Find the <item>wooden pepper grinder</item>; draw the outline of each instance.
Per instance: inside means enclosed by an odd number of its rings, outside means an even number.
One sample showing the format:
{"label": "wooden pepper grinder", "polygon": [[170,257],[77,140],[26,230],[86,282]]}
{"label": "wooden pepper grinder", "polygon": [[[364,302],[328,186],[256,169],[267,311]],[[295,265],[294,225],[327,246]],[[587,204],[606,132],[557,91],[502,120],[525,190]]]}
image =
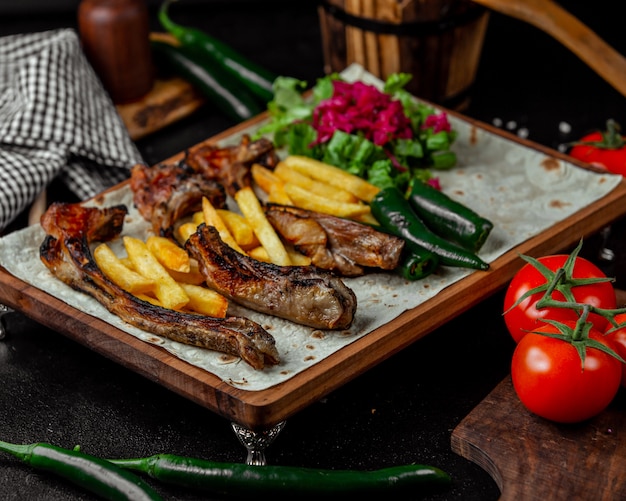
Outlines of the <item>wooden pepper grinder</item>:
{"label": "wooden pepper grinder", "polygon": [[154,70],[152,62],[149,35],[149,19],[147,6],[144,0],[82,0],[78,9],[78,28],[84,52],[115,104],[122,104],[140,99],[151,90],[154,82]]}

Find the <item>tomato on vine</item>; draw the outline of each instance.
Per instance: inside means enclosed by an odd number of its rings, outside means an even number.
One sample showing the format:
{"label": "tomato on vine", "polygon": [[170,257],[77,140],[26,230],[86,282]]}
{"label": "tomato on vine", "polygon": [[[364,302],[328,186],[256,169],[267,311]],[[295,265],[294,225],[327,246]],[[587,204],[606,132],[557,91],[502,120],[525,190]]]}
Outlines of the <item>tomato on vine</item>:
{"label": "tomato on vine", "polygon": [[572,157],[582,161],[596,166],[616,174],[626,175],[626,143],[625,138],[621,134],[619,125],[613,120],[608,119],[605,131],[596,131],[583,136],[580,140],[573,143],[569,153]]}
{"label": "tomato on vine", "polygon": [[[605,334],[606,338],[611,341],[616,352],[621,358],[626,360],[626,313],[619,313],[614,316],[614,320],[618,326],[623,326],[614,329],[613,325],[608,325]],[[622,364],[622,373],[621,386],[626,388],[626,365]]]}
{"label": "tomato on vine", "polygon": [[592,418],[607,408],[619,390],[622,374],[622,361],[616,357],[610,341],[590,323],[586,321],[584,315],[577,322],[569,321],[559,322],[547,321],[533,332],[525,335],[516,346],[512,357],[511,374],[514,388],[523,405],[531,412],[546,419],[561,423],[576,423]]}
{"label": "tomato on vine", "polygon": [[[570,320],[575,322],[581,313],[574,308],[568,308],[549,306],[537,308],[537,302],[541,300],[552,283],[557,280],[550,297],[556,301],[588,304],[597,308],[608,309],[616,309],[616,298],[614,289],[610,279],[595,265],[588,260],[578,255],[582,246],[582,241],[570,255],[560,254],[545,256],[536,259],[526,256],[521,256],[527,263],[515,274],[506,291],[504,301],[504,320],[508,330],[515,341],[519,342],[527,333],[541,327],[546,319],[561,321]],[[606,317],[592,312],[588,318],[602,333],[609,323]]]}

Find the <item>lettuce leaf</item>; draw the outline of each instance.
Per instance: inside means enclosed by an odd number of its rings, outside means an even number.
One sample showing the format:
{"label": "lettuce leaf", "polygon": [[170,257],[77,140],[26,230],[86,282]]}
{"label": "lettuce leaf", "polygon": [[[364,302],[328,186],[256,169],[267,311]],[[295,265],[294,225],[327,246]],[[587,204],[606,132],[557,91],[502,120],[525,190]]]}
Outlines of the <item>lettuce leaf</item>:
{"label": "lettuce leaf", "polygon": [[456,137],[456,131],[452,130],[446,115],[417,100],[404,89],[412,75],[401,73],[390,75],[384,84],[383,91],[361,82],[347,83],[337,73],[318,79],[310,92],[306,93],[307,83],[290,77],[279,77],[274,84],[274,99],[268,105],[270,121],[258,130],[257,136],[271,133],[277,147],[286,149],[289,154],[305,155],[336,166],[367,179],[382,188],[393,184],[404,191],[415,178],[425,182],[432,178],[431,169],[448,169],[456,165],[456,154],[450,149]]}

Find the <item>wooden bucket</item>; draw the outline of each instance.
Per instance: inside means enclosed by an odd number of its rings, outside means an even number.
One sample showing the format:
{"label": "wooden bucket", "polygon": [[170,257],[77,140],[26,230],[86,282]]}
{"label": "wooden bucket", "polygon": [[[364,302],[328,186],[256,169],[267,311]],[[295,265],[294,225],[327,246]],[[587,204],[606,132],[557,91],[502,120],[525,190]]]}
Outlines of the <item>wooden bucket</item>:
{"label": "wooden bucket", "polygon": [[339,72],[351,63],[359,63],[371,73],[384,80],[392,73],[404,72],[414,76],[406,89],[418,97],[456,110],[465,108],[469,102],[469,92],[475,79],[488,22],[489,10],[468,0],[322,0],[318,6],[326,73]]}

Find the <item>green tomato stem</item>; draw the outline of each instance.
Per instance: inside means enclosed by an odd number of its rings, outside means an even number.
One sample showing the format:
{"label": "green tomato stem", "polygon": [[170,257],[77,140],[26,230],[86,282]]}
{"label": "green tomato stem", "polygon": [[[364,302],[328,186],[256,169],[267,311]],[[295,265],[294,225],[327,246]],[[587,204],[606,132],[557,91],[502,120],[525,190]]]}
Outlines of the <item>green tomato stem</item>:
{"label": "green tomato stem", "polygon": [[[603,317],[614,327],[610,332],[626,325],[617,323],[614,318],[617,314],[626,313],[626,307],[613,309],[603,309],[587,303],[576,302],[571,289],[576,286],[607,281],[611,279],[601,277],[584,279],[576,279],[572,277],[575,259],[582,246],[582,239],[579,244],[562,267],[552,272],[539,261],[529,257],[524,258],[533,265],[546,277],[547,283],[527,292],[518,300],[517,305],[530,295],[543,291],[543,295],[535,305],[536,309],[548,308],[565,308],[575,310],[579,315],[574,328],[555,320],[543,319],[543,321],[556,327],[560,334],[546,333],[538,331],[532,331],[538,334],[561,339],[571,344],[577,351],[581,360],[581,366],[584,370],[585,357],[587,348],[594,348],[604,352],[622,362],[626,363],[617,353],[608,346],[588,336],[593,325],[588,319],[590,312]],[[556,289],[567,299],[563,301],[555,300],[551,295]]]}
{"label": "green tomato stem", "polygon": [[605,131],[601,131],[600,134],[602,139],[599,141],[576,141],[571,143],[572,146],[588,146],[601,149],[618,150],[624,147],[626,143],[625,143],[624,138],[621,134],[621,129],[618,123],[614,119],[609,119],[607,122]]}

